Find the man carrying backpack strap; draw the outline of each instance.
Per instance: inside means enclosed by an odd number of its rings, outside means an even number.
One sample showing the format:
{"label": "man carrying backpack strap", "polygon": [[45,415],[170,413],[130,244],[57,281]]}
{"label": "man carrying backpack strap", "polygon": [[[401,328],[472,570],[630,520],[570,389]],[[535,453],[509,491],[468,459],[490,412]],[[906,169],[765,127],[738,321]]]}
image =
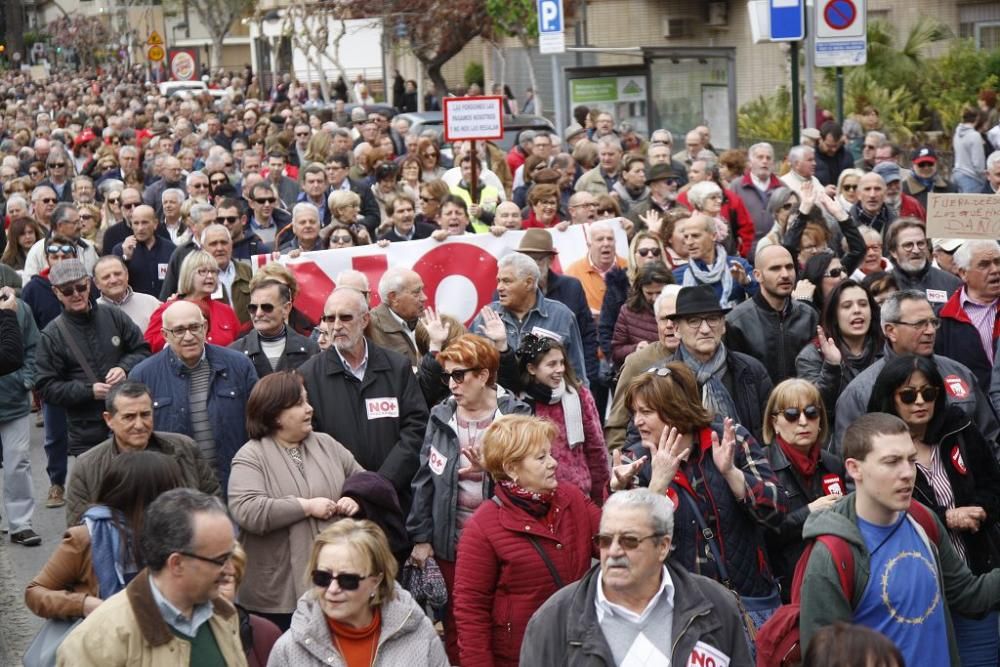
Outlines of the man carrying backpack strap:
{"label": "man carrying backpack strap", "polygon": [[969,616],[1000,608],[1000,569],[977,577],[970,572],[948,539],[941,539],[945,529],[929,511],[915,503],[911,506],[917,454],[905,423],[897,417],[882,413],[870,413],[860,418],[846,431],[843,442],[846,469],[856,484],[856,491],[826,511],[811,514],[804,525],[803,538],[809,540],[825,535],[837,536],[849,544],[853,555],[853,600],[846,599],[839,571],[825,540],[817,540],[807,562],[801,588],[800,629],[804,652],[815,631],[838,620],[865,625],[889,637],[901,651],[908,665],[960,665],[949,609]]}

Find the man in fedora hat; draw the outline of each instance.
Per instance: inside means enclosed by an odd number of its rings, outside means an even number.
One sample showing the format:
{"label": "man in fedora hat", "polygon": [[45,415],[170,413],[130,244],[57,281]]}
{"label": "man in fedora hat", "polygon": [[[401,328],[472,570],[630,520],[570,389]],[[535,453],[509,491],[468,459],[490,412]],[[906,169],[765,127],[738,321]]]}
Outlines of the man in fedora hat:
{"label": "man in fedora hat", "polygon": [[673,170],[670,164],[654,164],[648,171],[646,177],[646,184],[649,188],[650,194],[648,198],[635,206],[629,209],[627,217],[634,223],[639,226],[643,225],[643,219],[649,211],[654,211],[661,215],[670,209],[678,206],[676,200],[681,179]]}
{"label": "man in fedora hat", "polygon": [[713,290],[709,285],[682,287],[677,296],[676,309],[672,315],[680,342],[673,359],[685,363],[696,375],[705,406],[718,415],[731,418],[748,430],[761,442],[764,409],[773,385],[766,368],[756,359],[748,355],[729,350],[722,341],[726,331],[726,309],[721,308]]}

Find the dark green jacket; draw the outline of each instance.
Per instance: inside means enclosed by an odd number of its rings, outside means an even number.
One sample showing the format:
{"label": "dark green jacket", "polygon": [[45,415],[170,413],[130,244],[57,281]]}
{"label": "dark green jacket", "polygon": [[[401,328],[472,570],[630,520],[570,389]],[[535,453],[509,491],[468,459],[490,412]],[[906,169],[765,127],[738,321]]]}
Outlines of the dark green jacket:
{"label": "dark green jacket", "polygon": [[[801,591],[800,630],[804,653],[811,638],[820,628],[838,621],[852,623],[853,611],[863,594],[870,576],[870,556],[857,524],[856,493],[851,493],[828,510],[810,514],[804,525],[803,538],[807,540],[825,534],[837,535],[850,543],[854,557],[854,600],[848,601],[844,596],[834,563],[827,548],[820,542],[815,545],[807,566]],[[951,611],[965,615],[978,615],[1000,607],[1000,568],[978,577],[973,575],[947,538],[945,527],[939,522],[940,544],[930,546],[937,563],[939,586],[947,603],[944,607],[947,622],[949,649],[953,667],[961,665],[951,620]]]}

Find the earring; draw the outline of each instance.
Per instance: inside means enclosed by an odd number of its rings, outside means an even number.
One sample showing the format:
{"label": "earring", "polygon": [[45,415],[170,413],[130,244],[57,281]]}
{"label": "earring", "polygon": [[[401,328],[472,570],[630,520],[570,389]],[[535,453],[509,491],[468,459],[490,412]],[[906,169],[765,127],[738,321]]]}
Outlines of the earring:
{"label": "earring", "polygon": [[374,593],[376,592],[372,592],[369,596],[370,599],[373,600],[374,600],[376,594]]}

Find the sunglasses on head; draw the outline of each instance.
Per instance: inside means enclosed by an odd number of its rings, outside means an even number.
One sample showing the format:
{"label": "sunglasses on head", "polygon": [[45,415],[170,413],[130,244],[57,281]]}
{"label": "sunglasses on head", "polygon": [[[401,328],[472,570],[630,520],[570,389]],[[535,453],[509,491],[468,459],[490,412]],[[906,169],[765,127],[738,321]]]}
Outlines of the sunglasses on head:
{"label": "sunglasses on head", "polygon": [[76,248],[71,245],[57,244],[53,244],[46,247],[46,253],[49,254],[58,254],[57,253],[73,255],[75,256],[76,252]]}
{"label": "sunglasses on head", "polygon": [[641,248],[636,251],[642,257],[652,256],[655,257],[660,257],[661,253],[660,249],[656,247],[652,248]]}
{"label": "sunglasses on head", "polygon": [[250,314],[255,314],[259,310],[266,314],[270,314],[273,313],[276,307],[274,304],[268,303],[264,303],[260,304],[250,303],[247,307]]}
{"label": "sunglasses on head", "polygon": [[820,414],[819,410],[815,405],[810,405],[802,409],[795,407],[790,407],[778,412],[772,413],[776,416],[780,415],[787,421],[793,423],[799,421],[800,417],[803,413],[808,421],[813,421],[819,418]]}
{"label": "sunglasses on head", "polygon": [[467,373],[472,372],[477,372],[482,369],[476,368],[459,368],[449,372],[441,372],[441,379],[444,385],[448,386],[451,379],[457,384],[462,384],[464,381]]}
{"label": "sunglasses on head", "polygon": [[939,388],[931,386],[926,386],[919,389],[909,388],[905,388],[898,391],[896,395],[903,404],[910,405],[916,402],[918,394],[922,397],[925,402],[930,403],[935,401],[939,393]]}
{"label": "sunglasses on head", "polygon": [[316,586],[324,589],[328,588],[333,581],[336,580],[340,589],[346,591],[354,591],[358,589],[362,580],[370,577],[374,575],[361,575],[349,573],[341,573],[336,575],[322,570],[313,570],[311,577],[312,583]]}
{"label": "sunglasses on head", "polygon": [[56,286],[56,289],[65,297],[71,297],[74,293],[81,294],[88,292],[90,288],[89,283],[85,282],[83,283],[79,283],[72,285],[66,285]]}

